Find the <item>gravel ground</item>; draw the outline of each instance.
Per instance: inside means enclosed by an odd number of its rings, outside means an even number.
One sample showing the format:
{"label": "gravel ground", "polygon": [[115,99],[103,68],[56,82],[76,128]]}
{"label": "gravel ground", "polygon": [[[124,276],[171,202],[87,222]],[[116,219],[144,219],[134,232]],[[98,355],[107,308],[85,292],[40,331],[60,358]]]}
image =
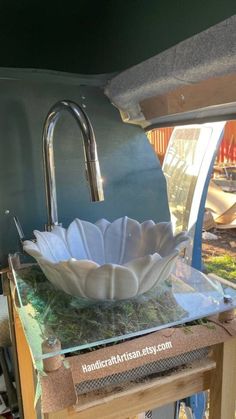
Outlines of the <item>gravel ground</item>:
{"label": "gravel ground", "polygon": [[236,257],[236,229],[231,229],[225,230],[216,229],[209,231],[214,234],[218,237],[217,240],[203,240],[202,249],[202,254],[203,260],[207,260],[209,257],[214,256],[222,256],[223,254],[227,254],[231,256]]}

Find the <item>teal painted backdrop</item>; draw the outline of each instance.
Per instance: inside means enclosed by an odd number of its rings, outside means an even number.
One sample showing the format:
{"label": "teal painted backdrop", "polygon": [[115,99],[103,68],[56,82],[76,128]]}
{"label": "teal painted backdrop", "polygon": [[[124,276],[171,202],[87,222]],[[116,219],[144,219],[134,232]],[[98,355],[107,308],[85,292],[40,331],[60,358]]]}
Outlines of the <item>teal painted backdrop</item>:
{"label": "teal painted backdrop", "polygon": [[93,125],[96,136],[101,167],[105,189],[105,201],[101,203],[91,203],[85,177],[81,134],[74,120],[69,114],[65,113],[55,129],[55,153],[57,184],[59,218],[65,227],[76,217],[92,221],[105,217],[111,220],[126,215],[141,221],[148,219],[156,221],[169,220],[169,213],[165,180],[159,163],[144,133],[141,128],[122,123],[118,110],[112,106],[104,94],[101,86],[96,87],[94,78],[88,81],[82,79],[31,72],[25,72],[22,78],[17,72],[1,72],[0,77],[0,247],[0,263],[6,263],[7,253],[17,250],[18,240],[12,217],[18,216],[28,237],[32,236],[32,229],[42,229],[46,220],[46,210],[42,164],[42,136],[43,122],[50,107],[58,100],[69,99],[86,105],[86,111]]}
{"label": "teal painted backdrop", "polygon": [[219,22],[234,14],[236,10],[236,4],[235,0],[143,0],[70,0],[66,2],[55,0],[0,0],[0,42],[1,46],[0,67],[11,67],[40,68],[58,70],[77,73],[97,73],[119,71],[138,63]]}

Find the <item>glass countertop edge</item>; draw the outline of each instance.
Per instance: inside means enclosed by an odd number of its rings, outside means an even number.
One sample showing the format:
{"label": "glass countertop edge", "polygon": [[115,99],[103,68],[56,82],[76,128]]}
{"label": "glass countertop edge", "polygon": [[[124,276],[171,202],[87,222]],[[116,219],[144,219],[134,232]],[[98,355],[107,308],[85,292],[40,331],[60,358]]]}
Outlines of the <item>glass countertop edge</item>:
{"label": "glass countertop edge", "polygon": [[[65,347],[59,351],[55,351],[48,354],[43,354],[36,348],[32,344],[32,338],[30,338],[30,331],[26,320],[23,317],[29,315],[24,311],[24,307],[18,286],[16,272],[13,276],[16,287],[17,295],[19,299],[20,307],[16,307],[18,312],[23,311],[24,315],[20,316],[21,322],[25,331],[26,337],[30,347],[31,352],[35,361],[37,362],[41,360],[46,359],[59,354],[66,354],[87,349],[98,347],[102,345],[119,343],[123,340],[126,341],[133,338],[144,336],[151,333],[171,327],[189,323],[198,320],[211,316],[220,312],[226,311],[236,306],[236,298],[233,299],[233,303],[228,304],[223,302],[223,298],[221,301],[216,301],[217,305],[212,307],[212,310],[207,310],[208,307],[205,308],[205,312],[199,313],[192,313],[194,314],[187,319],[187,315],[176,320],[150,327],[146,329],[142,329],[120,335],[115,335],[112,337],[93,341],[81,344],[70,345],[70,347]],[[189,270],[199,274],[207,280],[209,280],[207,276],[201,272],[196,270],[185,264],[182,266],[183,272]],[[205,299],[205,294],[198,291],[198,295],[202,295]],[[233,289],[229,285],[230,290],[233,291]],[[182,281],[184,279],[178,278]],[[34,319],[35,323],[36,319]]]}
{"label": "glass countertop edge", "polygon": [[[212,312],[208,313],[204,316],[201,317],[197,316],[188,319],[183,323],[182,318],[178,321],[172,322],[155,327],[123,335],[117,336],[116,337],[102,340],[87,344],[79,345],[72,347],[49,353],[50,354],[41,354],[37,356],[31,349],[31,352],[35,361],[36,362],[53,357],[59,355],[64,355],[69,353],[73,354],[73,352],[80,351],[97,347],[95,346],[106,345],[112,343],[116,344],[123,340],[126,341],[133,338],[138,337],[142,337],[148,334],[156,332],[173,327],[178,326],[182,324],[183,325],[199,320],[213,316],[220,313],[219,310],[213,310]],[[236,305],[234,306],[227,304],[225,304],[225,310],[221,310],[220,312],[228,311],[230,308],[236,308]],[[29,339],[26,332],[27,340],[29,343]],[[24,330],[26,329],[22,321],[23,326]],[[209,344],[205,346],[210,346]]]}
{"label": "glass countertop edge", "polygon": [[28,337],[28,332],[26,331],[26,327],[22,319],[21,320],[22,325],[26,334],[27,341],[29,342],[30,349],[33,356],[35,362],[50,358],[57,355],[64,355],[69,353],[73,354],[73,352],[86,350],[87,349],[95,348],[97,346],[112,344],[120,343],[122,340],[126,341],[133,338],[145,336],[145,335],[156,332],[173,327],[183,325],[215,315],[228,310],[232,308],[236,308],[236,305],[224,303],[224,307],[213,310],[201,316],[197,315],[187,318],[182,318],[178,320],[146,329],[141,330],[136,332],[128,333],[123,335],[117,336],[111,338],[98,340],[93,342],[74,346],[69,348],[61,349],[61,351],[57,351],[46,354],[38,354],[33,351],[30,344],[30,337]]}

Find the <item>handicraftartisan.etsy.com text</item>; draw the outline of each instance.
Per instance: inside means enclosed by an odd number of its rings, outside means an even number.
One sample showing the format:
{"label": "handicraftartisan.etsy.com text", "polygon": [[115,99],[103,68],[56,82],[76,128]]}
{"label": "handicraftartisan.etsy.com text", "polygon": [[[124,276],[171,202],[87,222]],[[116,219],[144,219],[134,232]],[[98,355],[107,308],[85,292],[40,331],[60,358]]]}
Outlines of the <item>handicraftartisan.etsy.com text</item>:
{"label": "handicraftartisan.etsy.com text", "polygon": [[126,352],[120,355],[119,354],[111,356],[110,358],[103,360],[98,360],[94,363],[88,364],[83,364],[82,367],[83,372],[85,373],[104,368],[117,364],[130,361],[130,360],[144,357],[145,356],[151,355],[155,355],[159,352],[167,350],[172,348],[172,343],[169,341],[156,345],[151,346],[147,346],[141,350],[137,350],[132,352]]}

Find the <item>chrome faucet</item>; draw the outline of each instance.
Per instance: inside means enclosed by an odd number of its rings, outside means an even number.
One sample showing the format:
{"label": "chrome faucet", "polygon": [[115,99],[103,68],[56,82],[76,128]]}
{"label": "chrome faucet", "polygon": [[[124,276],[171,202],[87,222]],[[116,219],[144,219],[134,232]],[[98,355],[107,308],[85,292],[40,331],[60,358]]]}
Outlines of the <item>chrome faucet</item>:
{"label": "chrome faucet", "polygon": [[101,176],[99,163],[97,153],[96,141],[91,123],[88,117],[82,108],[77,104],[68,100],[62,100],[53,105],[45,120],[43,132],[43,156],[44,166],[45,186],[47,207],[48,221],[46,226],[46,230],[51,231],[53,227],[59,224],[58,219],[56,185],[53,144],[54,130],[56,124],[61,114],[64,110],[68,111],[76,120],[82,133],[86,172],[87,179],[89,183],[92,201],[103,201],[104,199],[102,180]]}

